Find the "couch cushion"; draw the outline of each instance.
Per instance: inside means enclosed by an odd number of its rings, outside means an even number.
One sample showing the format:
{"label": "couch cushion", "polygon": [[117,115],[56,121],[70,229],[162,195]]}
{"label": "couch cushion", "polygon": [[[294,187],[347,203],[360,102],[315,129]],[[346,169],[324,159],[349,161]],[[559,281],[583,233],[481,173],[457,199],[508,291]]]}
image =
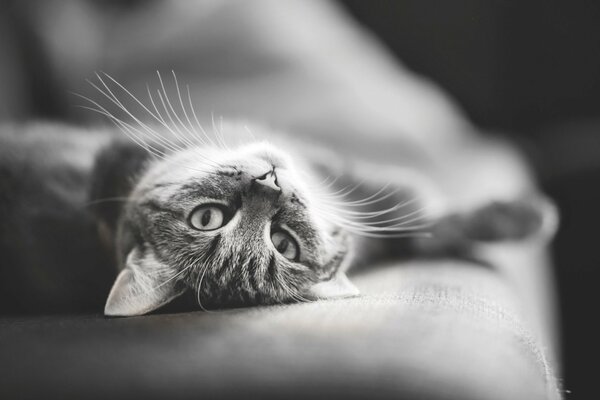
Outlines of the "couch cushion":
{"label": "couch cushion", "polygon": [[[0,398],[48,398],[228,398],[232,396],[274,398],[337,397],[354,398],[499,399],[551,399],[560,397],[551,368],[552,352],[547,333],[538,331],[543,324],[535,321],[543,312],[530,313],[535,303],[526,304],[509,271],[456,261],[430,261],[382,266],[353,278],[364,294],[357,298],[213,312],[194,312],[154,315],[123,319],[108,319],[101,316],[53,317],[0,320],[0,352],[2,359],[0,378]],[[522,269],[537,271],[532,265],[521,265]]]}

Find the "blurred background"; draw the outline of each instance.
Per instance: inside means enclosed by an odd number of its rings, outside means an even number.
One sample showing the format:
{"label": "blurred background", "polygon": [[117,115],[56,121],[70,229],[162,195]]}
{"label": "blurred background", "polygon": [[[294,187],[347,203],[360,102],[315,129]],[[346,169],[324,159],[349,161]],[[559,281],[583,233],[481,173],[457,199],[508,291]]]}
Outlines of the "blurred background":
{"label": "blurred background", "polygon": [[[501,132],[516,141],[530,157],[544,189],[558,202],[562,216],[562,226],[554,245],[555,271],[560,297],[565,388],[577,394],[574,398],[593,398],[595,369],[589,366],[595,355],[595,342],[599,335],[593,328],[599,272],[600,248],[596,243],[595,227],[600,218],[598,180],[600,176],[600,23],[600,2],[581,0],[568,1],[532,0],[524,2],[500,0],[379,0],[375,2],[356,0],[338,0],[355,19],[380,38],[388,49],[408,68],[430,78],[453,96],[473,122],[484,130]],[[0,116],[15,119],[43,118],[68,119],[71,113],[60,79],[48,79],[64,72],[55,70],[43,49],[44,38],[36,36],[27,1],[0,0],[0,47],[7,52],[0,57]],[[124,12],[140,1],[107,1],[101,2],[106,20],[110,21],[111,11]],[[84,25],[80,32],[93,32],[95,27],[72,7],[74,13],[64,17]],[[91,34],[72,43],[58,43],[66,48],[98,39]],[[52,20],[50,15],[36,15],[36,21]],[[79,50],[91,61],[95,55],[85,53],[85,46]]]}
{"label": "blurred background", "polygon": [[507,134],[520,144],[529,154],[545,190],[558,202],[561,212],[561,228],[554,245],[555,269],[560,299],[565,387],[573,393],[573,398],[595,398],[597,392],[593,362],[597,355],[598,330],[595,326],[598,285],[600,281],[600,250],[596,233],[600,216],[600,65],[600,2],[586,0],[564,1],[530,0],[524,2],[463,0],[446,1],[414,0],[366,2],[358,0],[341,1],[356,19],[371,29],[406,66],[433,79],[455,98],[474,122],[482,128]]}

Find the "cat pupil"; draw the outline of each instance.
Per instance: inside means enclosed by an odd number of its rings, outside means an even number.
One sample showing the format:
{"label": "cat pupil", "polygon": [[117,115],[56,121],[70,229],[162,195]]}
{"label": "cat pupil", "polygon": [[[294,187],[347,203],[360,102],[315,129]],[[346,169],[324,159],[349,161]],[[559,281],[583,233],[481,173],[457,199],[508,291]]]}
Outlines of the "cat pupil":
{"label": "cat pupil", "polygon": [[208,225],[211,219],[211,214],[212,214],[210,209],[207,209],[203,214],[201,220],[201,224],[204,226]]}
{"label": "cat pupil", "polygon": [[278,252],[283,253],[286,251],[289,245],[289,240],[285,238],[281,240],[281,241],[277,246],[276,248]]}

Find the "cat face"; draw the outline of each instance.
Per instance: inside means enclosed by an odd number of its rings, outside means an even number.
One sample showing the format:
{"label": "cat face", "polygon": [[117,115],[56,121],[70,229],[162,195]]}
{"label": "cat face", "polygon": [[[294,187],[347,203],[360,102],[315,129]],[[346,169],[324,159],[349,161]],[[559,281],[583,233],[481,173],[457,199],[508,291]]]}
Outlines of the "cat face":
{"label": "cat face", "polygon": [[109,296],[105,311],[106,315],[136,315],[149,312],[188,290],[195,291],[200,306],[209,308],[253,304],[268,304],[308,298],[356,295],[357,291],[342,273],[349,261],[350,236],[315,212],[320,199],[311,192],[305,175],[300,175],[297,164],[280,150],[265,143],[258,143],[231,150],[213,148],[181,150],[163,161],[151,163],[135,186],[119,220],[116,242],[123,269],[117,279]]}

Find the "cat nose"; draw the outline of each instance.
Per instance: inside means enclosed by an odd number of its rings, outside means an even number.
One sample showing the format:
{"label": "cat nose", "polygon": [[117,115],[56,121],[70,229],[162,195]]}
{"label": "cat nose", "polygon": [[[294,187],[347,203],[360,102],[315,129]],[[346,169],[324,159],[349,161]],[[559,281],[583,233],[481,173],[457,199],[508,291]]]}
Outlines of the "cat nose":
{"label": "cat nose", "polygon": [[271,189],[275,191],[275,192],[279,192],[282,190],[279,186],[277,181],[277,177],[274,169],[272,170],[266,174],[256,178],[254,180],[255,183],[262,186],[262,187]]}

